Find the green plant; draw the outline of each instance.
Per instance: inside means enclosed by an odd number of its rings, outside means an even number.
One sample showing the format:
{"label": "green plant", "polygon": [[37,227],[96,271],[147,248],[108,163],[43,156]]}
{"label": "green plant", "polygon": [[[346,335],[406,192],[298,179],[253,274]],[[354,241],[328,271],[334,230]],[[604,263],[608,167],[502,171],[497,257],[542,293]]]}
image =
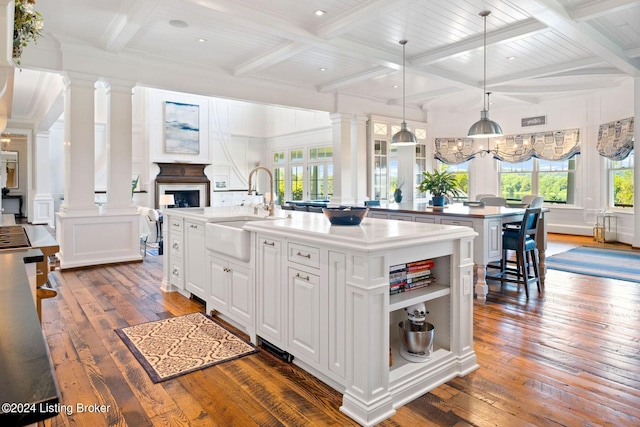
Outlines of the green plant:
{"label": "green plant", "polygon": [[13,52],[12,56],[16,64],[20,67],[20,59],[23,48],[32,42],[37,43],[37,39],[41,36],[41,32],[43,27],[43,20],[41,14],[33,9],[37,0],[15,0],[14,19],[13,46]]}
{"label": "green plant", "polygon": [[435,170],[433,172],[423,171],[423,179],[417,188],[421,192],[429,192],[432,197],[441,197],[447,195],[454,197],[458,196],[461,194],[455,174],[446,170],[441,171]]}

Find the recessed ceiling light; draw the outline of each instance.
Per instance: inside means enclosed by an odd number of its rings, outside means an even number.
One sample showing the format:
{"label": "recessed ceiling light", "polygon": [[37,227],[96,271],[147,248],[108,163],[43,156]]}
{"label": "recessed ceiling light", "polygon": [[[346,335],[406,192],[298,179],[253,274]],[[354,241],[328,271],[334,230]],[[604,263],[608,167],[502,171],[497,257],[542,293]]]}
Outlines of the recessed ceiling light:
{"label": "recessed ceiling light", "polygon": [[326,14],[328,12],[319,9],[314,12],[314,14],[317,16],[322,16]]}
{"label": "recessed ceiling light", "polygon": [[318,70],[323,72],[327,70],[327,69],[323,67],[324,68],[318,68],[320,69]]}
{"label": "recessed ceiling light", "polygon": [[180,20],[174,19],[176,20],[171,20],[170,19],[169,24],[177,28],[186,28],[190,25],[188,23],[182,20]]}
{"label": "recessed ceiling light", "polygon": [[393,85],[393,87],[394,89],[399,87],[399,85]]}
{"label": "recessed ceiling light", "polygon": [[201,43],[204,43],[208,40],[203,38],[202,38],[198,38],[197,41]]}
{"label": "recessed ceiling light", "polygon": [[514,56],[510,56],[506,58],[509,60],[514,60],[517,58]]}

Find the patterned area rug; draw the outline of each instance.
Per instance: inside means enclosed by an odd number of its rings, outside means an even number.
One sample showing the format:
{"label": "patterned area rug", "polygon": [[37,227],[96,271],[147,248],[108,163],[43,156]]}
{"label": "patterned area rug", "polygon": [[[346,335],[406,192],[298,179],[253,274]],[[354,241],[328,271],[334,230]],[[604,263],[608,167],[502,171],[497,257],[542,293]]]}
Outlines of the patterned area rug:
{"label": "patterned area rug", "polygon": [[154,383],[164,381],[191,372],[257,352],[256,347],[224,328],[207,315],[198,312],[190,314],[128,327],[115,330],[145,369]]}
{"label": "patterned area rug", "polygon": [[583,247],[577,248],[546,258],[546,266],[550,269],[565,271],[574,273],[640,283],[640,251],[606,249],[593,247]]}

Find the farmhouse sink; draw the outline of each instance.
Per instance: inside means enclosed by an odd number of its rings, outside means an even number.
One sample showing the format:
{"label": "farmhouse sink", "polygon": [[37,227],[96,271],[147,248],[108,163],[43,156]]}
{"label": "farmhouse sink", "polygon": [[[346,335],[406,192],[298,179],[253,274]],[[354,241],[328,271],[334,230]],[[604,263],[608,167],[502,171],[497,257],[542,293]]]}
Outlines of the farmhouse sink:
{"label": "farmhouse sink", "polygon": [[265,217],[247,217],[239,217],[235,219],[216,222],[210,222],[205,225],[205,238],[206,248],[215,252],[243,261],[249,261],[250,258],[251,232],[242,229],[248,221],[258,221],[272,219]]}

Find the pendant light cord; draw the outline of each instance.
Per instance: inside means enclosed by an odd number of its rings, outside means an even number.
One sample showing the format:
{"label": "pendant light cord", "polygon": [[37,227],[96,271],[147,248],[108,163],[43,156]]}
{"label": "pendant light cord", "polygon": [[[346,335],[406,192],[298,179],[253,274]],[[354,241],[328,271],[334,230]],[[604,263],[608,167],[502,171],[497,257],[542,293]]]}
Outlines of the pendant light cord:
{"label": "pendant light cord", "polygon": [[490,12],[483,12],[484,20],[484,24],[483,55],[484,68],[483,75],[483,99],[484,103],[483,103],[485,112],[487,110],[486,97],[486,72],[487,68],[486,61],[486,44],[487,32],[486,25],[487,17]]}
{"label": "pendant light cord", "polygon": [[407,40],[401,40],[400,43],[403,47],[403,122],[407,122],[405,120],[405,107],[406,109],[405,102],[405,90],[406,86],[405,81],[405,67],[406,69],[405,62],[405,51]]}

